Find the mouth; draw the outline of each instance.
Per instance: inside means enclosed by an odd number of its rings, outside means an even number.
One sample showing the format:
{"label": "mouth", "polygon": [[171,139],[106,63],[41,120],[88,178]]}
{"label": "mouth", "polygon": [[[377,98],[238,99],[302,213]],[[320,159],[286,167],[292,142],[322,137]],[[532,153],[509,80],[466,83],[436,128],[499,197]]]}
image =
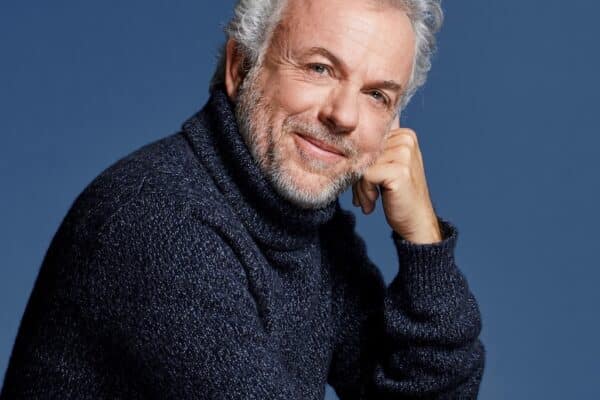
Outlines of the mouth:
{"label": "mouth", "polygon": [[345,158],[346,156],[343,151],[340,150],[333,146],[314,138],[307,136],[301,134],[297,132],[294,132],[297,139],[299,139],[301,146],[306,150],[317,155],[321,156],[321,158],[335,158],[339,160],[339,158]]}

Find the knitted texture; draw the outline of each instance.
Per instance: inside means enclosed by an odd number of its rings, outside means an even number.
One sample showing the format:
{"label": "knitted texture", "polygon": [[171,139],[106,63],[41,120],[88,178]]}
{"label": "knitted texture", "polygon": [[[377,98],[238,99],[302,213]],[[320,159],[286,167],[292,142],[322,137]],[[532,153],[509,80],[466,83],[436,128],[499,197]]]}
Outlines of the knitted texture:
{"label": "knitted texture", "polygon": [[368,258],[363,239],[356,234],[354,214],[341,208],[338,200],[319,210],[302,210],[281,197],[266,179],[239,134],[231,104],[222,87],[216,88],[203,108],[183,124],[182,130],[142,147],[108,167],[81,192],[65,216],[46,253],[18,331],[1,392],[0,399],[248,399],[323,400],[326,382],[332,385],[340,399],[476,399],[484,368],[485,350],[480,340],[481,320],[478,305],[454,259],[458,229],[438,216],[444,240],[430,244],[413,244],[392,231],[390,236],[398,252],[398,274],[387,288],[378,267]]}

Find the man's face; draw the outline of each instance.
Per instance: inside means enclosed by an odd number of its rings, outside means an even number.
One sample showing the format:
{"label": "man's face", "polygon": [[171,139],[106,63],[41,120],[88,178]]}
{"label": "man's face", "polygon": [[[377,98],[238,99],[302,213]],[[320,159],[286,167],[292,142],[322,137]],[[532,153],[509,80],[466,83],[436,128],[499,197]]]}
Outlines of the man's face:
{"label": "man's face", "polygon": [[279,193],[292,202],[304,208],[319,208],[327,205],[359,178],[381,153],[402,93],[409,81],[414,55],[414,33],[409,19],[402,10],[362,0],[290,0],[281,24],[275,33],[261,65],[251,70],[237,90],[236,114],[241,132],[260,166]]}

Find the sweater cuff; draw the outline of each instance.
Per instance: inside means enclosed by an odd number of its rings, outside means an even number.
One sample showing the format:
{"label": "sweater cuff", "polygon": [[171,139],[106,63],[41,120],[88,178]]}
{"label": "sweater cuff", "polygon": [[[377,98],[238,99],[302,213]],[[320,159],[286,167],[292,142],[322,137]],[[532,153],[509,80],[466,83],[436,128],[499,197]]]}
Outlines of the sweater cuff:
{"label": "sweater cuff", "polygon": [[401,266],[399,275],[403,276],[406,283],[411,282],[416,283],[423,288],[440,288],[448,284],[447,279],[447,273],[453,273],[452,269],[456,268],[454,262],[454,251],[458,235],[458,230],[452,223],[438,216],[438,220],[442,235],[442,240],[434,243],[421,244],[412,242],[405,239],[394,230],[391,235],[396,247]]}

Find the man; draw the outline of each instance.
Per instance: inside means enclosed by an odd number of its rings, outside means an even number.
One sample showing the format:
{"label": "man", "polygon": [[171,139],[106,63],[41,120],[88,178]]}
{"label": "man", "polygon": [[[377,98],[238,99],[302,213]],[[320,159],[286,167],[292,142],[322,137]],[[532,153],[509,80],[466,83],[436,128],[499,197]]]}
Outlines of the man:
{"label": "man", "polygon": [[[326,382],[334,388],[340,399],[476,399],[483,372],[485,352],[480,340],[481,320],[478,305],[453,259],[458,230],[448,221],[436,216],[430,200],[415,132],[398,126],[398,113],[425,78],[441,17],[439,4],[431,0],[301,0],[275,1],[243,0],[238,3],[207,104],[178,133],[142,147],[105,170],[78,196],[50,245],[20,326],[5,380],[2,399],[22,398],[293,399],[323,399]],[[393,282],[387,288],[377,267],[367,258],[364,242],[354,231],[354,214],[341,209],[337,196],[352,185],[355,205],[370,213],[380,195],[401,264]]]}

